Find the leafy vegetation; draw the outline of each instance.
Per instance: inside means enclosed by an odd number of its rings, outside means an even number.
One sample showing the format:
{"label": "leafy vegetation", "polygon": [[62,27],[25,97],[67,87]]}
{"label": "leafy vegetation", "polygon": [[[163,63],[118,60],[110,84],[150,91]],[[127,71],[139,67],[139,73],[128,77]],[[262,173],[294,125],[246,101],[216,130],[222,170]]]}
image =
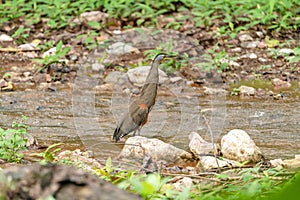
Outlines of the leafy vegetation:
{"label": "leafy vegetation", "polygon": [[[156,49],[146,50],[144,53],[146,60],[150,60],[154,58],[156,54],[163,52],[169,54],[167,55],[171,55],[176,56],[176,59],[169,59],[164,62],[160,64],[160,68],[164,71],[168,73],[172,73],[177,70],[178,70],[183,66],[188,63],[188,56],[186,53],[182,55],[179,56],[178,53],[173,51],[173,45],[171,40],[168,44],[160,44]],[[142,65],[141,62],[140,65]]]}
{"label": "leafy vegetation", "polygon": [[8,162],[20,162],[23,157],[23,155],[20,151],[25,149],[26,142],[25,135],[27,132],[27,126],[23,123],[27,118],[23,116],[20,122],[13,122],[11,126],[12,128],[4,130],[5,129],[0,128],[0,158],[5,160]]}
{"label": "leafy vegetation", "polygon": [[[88,22],[89,31],[77,36],[77,39],[83,39],[83,43],[89,50],[98,46],[97,36],[99,36],[99,30],[110,25],[112,19],[118,20],[129,26],[164,26],[168,28],[180,29],[184,25],[189,23],[193,26],[202,28],[215,27],[218,36],[225,34],[233,38],[241,31],[250,29],[254,26],[258,27],[262,26],[271,32],[285,29],[296,30],[300,27],[300,2],[295,0],[247,0],[243,1],[231,0],[169,0],[161,1],[155,0],[151,1],[141,0],[117,0],[113,1],[107,0],[72,1],[68,0],[28,0],[8,0],[0,4],[0,25],[13,20],[17,21],[25,19],[26,22],[11,33],[17,44],[22,44],[30,37],[31,25],[46,25],[45,33],[66,27],[72,27],[76,26],[71,20],[85,11],[99,10],[109,14],[110,20],[93,22]],[[162,174],[141,174],[137,171],[119,169],[113,166],[112,160],[108,159],[103,169],[93,169],[94,173],[103,179],[111,182],[126,190],[139,194],[145,199],[259,199],[271,197],[293,182],[300,174],[292,175],[282,170],[271,169],[263,170],[259,168],[239,169],[213,176],[205,177],[194,175],[193,179],[197,184],[178,190],[171,182],[171,178]],[[19,151],[25,149],[25,136],[27,128],[23,123],[24,118],[21,122],[13,123],[11,129],[4,130],[0,128],[0,158],[10,162],[20,162],[24,155]],[[152,59],[158,52],[165,52],[182,58],[165,62],[160,66],[167,72],[173,72],[188,62],[188,55],[179,55],[173,52],[173,47],[171,42],[167,44],[162,44],[153,50],[144,51],[146,59]],[[204,69],[216,69],[221,72],[229,69],[230,63],[236,59],[228,55],[225,50],[220,50],[217,46],[207,51],[206,57],[208,62],[203,65]],[[53,63],[59,62],[69,51],[69,47],[64,48],[62,40],[57,43],[52,40],[38,46],[43,51],[56,46],[56,53],[35,61],[41,64],[43,69]],[[279,46],[280,40],[266,38],[268,49],[273,58],[281,58],[293,63],[300,61],[300,44],[289,54],[281,54],[275,47]],[[57,162],[82,167],[79,160],[75,162],[69,159],[57,161],[55,154],[60,151],[59,144],[53,144],[43,152],[38,154],[42,163],[49,162]],[[271,68],[271,64],[261,65],[260,70]],[[240,92],[238,88],[233,88],[231,95],[236,95]],[[165,24],[159,22],[165,18],[172,18]],[[12,74],[6,73],[2,78],[10,78]],[[203,184],[201,182],[204,177],[207,183]],[[289,178],[288,183],[284,182]]]}
{"label": "leafy vegetation", "polygon": [[60,42],[57,44],[55,52],[52,54],[47,55],[42,59],[34,59],[34,60],[43,66],[39,71],[49,66],[50,64],[55,63],[59,63],[60,61],[60,59],[64,58],[65,55],[70,51],[70,47],[67,47],[63,48],[63,44],[62,41],[58,41]]}
{"label": "leafy vegetation", "polygon": [[[25,17],[29,23],[34,24],[45,22],[50,28],[57,29],[71,25],[70,20],[71,18],[84,12],[99,9],[104,12],[108,13],[110,17],[120,19],[126,19],[126,21],[132,21],[137,25],[158,25],[158,20],[160,15],[168,15],[173,12],[178,12],[179,14],[172,17],[176,19],[172,21],[166,26],[171,27],[178,28],[187,21],[191,19],[195,26],[209,26],[213,23],[215,19],[222,19],[223,23],[220,27],[220,31],[224,33],[228,31],[235,33],[246,29],[256,25],[266,25],[270,30],[293,29],[298,29],[300,20],[298,16],[300,12],[300,2],[295,0],[269,0],[265,1],[257,0],[246,0],[242,2],[237,0],[218,0],[214,1],[208,0],[170,0],[162,1],[156,0],[152,1],[140,0],[136,1],[132,0],[125,1],[121,0],[112,1],[108,0],[101,1],[95,0],[84,1],[56,0],[44,1],[46,0],[32,0],[28,1],[22,0],[10,0],[0,4],[0,24],[16,18]],[[48,19],[42,21],[43,18]]]}
{"label": "leafy vegetation", "polygon": [[238,58],[232,57],[224,50],[224,49],[220,51],[217,51],[218,47],[217,46],[219,45],[215,45],[214,48],[208,50],[206,54],[203,55],[204,59],[205,57],[206,62],[201,64],[203,69],[206,70],[216,69],[220,72],[228,70],[230,66],[230,62],[234,61]]}
{"label": "leafy vegetation", "polygon": [[61,151],[61,148],[57,148],[57,147],[62,145],[64,143],[57,143],[50,145],[45,151],[40,153],[34,154],[32,155],[35,155],[43,159],[39,161],[41,162],[39,163],[45,164],[49,162],[53,162],[55,158],[55,154],[60,151]]}
{"label": "leafy vegetation", "polygon": [[[276,169],[272,168],[263,170],[259,166],[252,168],[233,169],[222,173],[208,176],[194,175],[192,176],[195,184],[193,184],[188,187],[180,186],[180,189],[176,188],[172,183],[172,178],[161,174],[141,174],[133,170],[117,170],[117,168],[112,165],[112,160],[109,158],[106,163],[106,166],[102,169],[96,169],[95,172],[103,179],[118,185],[121,188],[139,194],[145,199],[253,199],[266,199],[280,194],[285,187],[295,182],[295,179],[300,178],[299,173],[288,172],[282,169]],[[208,182],[201,183],[202,180],[206,180]],[[181,177],[186,177],[183,173]]]}

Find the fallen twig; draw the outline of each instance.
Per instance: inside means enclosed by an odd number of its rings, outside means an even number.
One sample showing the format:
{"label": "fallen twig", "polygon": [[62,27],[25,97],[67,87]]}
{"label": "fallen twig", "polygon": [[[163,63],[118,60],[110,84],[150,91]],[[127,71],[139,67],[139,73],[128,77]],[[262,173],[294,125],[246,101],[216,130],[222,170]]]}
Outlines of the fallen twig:
{"label": "fallen twig", "polygon": [[0,52],[7,52],[11,53],[24,52],[41,51],[39,50],[41,49],[25,49],[11,48],[0,48]]}

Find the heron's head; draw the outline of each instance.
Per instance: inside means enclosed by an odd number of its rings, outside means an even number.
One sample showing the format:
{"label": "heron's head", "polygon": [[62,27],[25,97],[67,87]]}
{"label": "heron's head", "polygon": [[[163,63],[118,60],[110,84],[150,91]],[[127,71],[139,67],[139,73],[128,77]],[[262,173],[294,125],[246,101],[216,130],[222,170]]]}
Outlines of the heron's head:
{"label": "heron's head", "polygon": [[166,54],[164,53],[161,53],[157,54],[153,61],[153,63],[159,63],[165,59],[168,58],[176,57],[175,56]]}

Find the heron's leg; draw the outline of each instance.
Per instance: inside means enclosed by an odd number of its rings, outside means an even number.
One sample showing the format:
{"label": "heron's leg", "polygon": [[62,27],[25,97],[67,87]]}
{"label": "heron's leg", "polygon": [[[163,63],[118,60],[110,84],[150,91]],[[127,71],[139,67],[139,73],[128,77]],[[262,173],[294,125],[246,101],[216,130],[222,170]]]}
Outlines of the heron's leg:
{"label": "heron's leg", "polygon": [[138,136],[140,136],[141,127],[140,127],[136,130],[138,130]]}
{"label": "heron's leg", "polygon": [[137,130],[136,130],[133,132],[133,136],[135,136]]}

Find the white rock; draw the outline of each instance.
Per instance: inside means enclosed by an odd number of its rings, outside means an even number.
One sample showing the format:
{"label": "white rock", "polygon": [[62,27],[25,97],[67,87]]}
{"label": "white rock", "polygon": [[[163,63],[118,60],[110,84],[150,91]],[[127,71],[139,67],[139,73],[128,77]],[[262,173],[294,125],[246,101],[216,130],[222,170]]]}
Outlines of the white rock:
{"label": "white rock", "polygon": [[283,166],[287,168],[290,168],[295,169],[300,168],[300,155],[295,155],[295,158],[294,159],[284,160],[283,161]]}
{"label": "white rock", "polygon": [[26,43],[28,44],[23,44],[18,46],[19,49],[28,50],[34,50],[35,49],[35,45],[30,43]]}
{"label": "white rock", "polygon": [[0,37],[0,41],[5,42],[9,42],[13,41],[13,38],[5,34],[1,34]]}
{"label": "white rock", "polygon": [[47,51],[42,54],[42,57],[45,58],[46,56],[55,55],[56,51],[56,47],[52,47],[54,48],[51,48]]}
{"label": "white rock", "polygon": [[118,29],[114,30],[113,29],[113,34],[118,35],[122,34],[122,31]]}
{"label": "white rock", "polygon": [[[142,67],[132,68],[134,69],[129,69],[127,73],[129,80],[135,85],[140,87],[144,85],[146,79],[150,70],[151,66],[140,66]],[[166,73],[163,71],[159,69],[158,68],[159,74],[159,82],[160,84],[164,83],[169,79]]]}
{"label": "white rock", "polygon": [[26,71],[24,72],[23,73],[24,77],[28,77],[31,76],[31,72],[27,71]]}
{"label": "white rock", "polygon": [[250,59],[257,59],[258,56],[254,53],[250,53],[249,56]]}
{"label": "white rock", "polygon": [[241,56],[241,58],[248,58],[253,59],[257,59],[258,56],[254,53],[248,53],[246,54]]}
{"label": "white rock", "polygon": [[87,20],[88,21],[100,21],[108,17],[108,15],[109,14],[98,11],[91,11],[89,12],[85,12],[81,14],[80,13],[80,18],[83,18]]}
{"label": "white rock", "polygon": [[240,93],[241,95],[246,96],[254,96],[256,90],[255,89],[255,88],[242,85],[242,86],[239,87]]}
{"label": "white rock", "polygon": [[97,85],[93,88],[94,91],[99,92],[106,92],[107,94],[107,91],[113,91],[114,87],[112,84],[108,83],[107,84]]}
{"label": "white rock", "polygon": [[246,34],[241,35],[239,36],[239,40],[242,42],[249,41],[253,41],[253,39],[250,35]]}
{"label": "white rock", "polygon": [[239,47],[235,47],[237,48],[231,49],[231,52],[241,52],[242,50],[243,49]]}
{"label": "white rock", "polygon": [[190,80],[191,81],[186,81],[186,85],[189,86],[193,86],[194,85],[194,81]]}
{"label": "white rock", "polygon": [[264,33],[260,31],[257,31],[255,32],[256,34],[259,38],[263,38],[264,37]]}
{"label": "white rock", "polygon": [[258,58],[259,62],[264,63],[266,63],[268,60],[264,58]]}
{"label": "white rock", "polygon": [[295,52],[291,49],[285,48],[281,49],[277,52],[281,55],[289,55],[294,53]]}
{"label": "white rock", "polygon": [[219,167],[221,168],[224,167],[228,166],[229,167],[236,167],[237,165],[234,161],[226,159],[221,160],[217,158],[217,159],[213,156],[202,156],[198,164],[198,169],[201,171],[206,170],[215,169]]}
{"label": "white rock", "polygon": [[262,154],[260,150],[255,144],[253,141],[245,131],[237,129],[236,129],[229,131],[227,134],[222,137],[221,142],[221,151],[225,159],[226,158],[231,159],[239,162],[250,161],[254,162],[258,162],[262,159]]}
{"label": "white rock", "polygon": [[240,64],[232,60],[230,60],[229,63],[230,66],[236,67],[240,67]]}
{"label": "white rock", "polygon": [[109,54],[118,56],[133,52],[138,53],[139,51],[138,49],[133,47],[130,45],[126,44],[122,42],[117,42],[113,44],[108,47],[108,49],[106,49],[106,52]]}
{"label": "white rock", "polygon": [[173,184],[172,184],[176,189],[176,190],[180,191],[184,188],[188,188],[193,186],[193,180],[189,177],[184,177],[180,179]]}
{"label": "white rock", "polygon": [[24,52],[23,55],[29,58],[36,58],[40,56],[36,53],[37,52],[32,51],[30,52]]}
{"label": "white rock", "polygon": [[218,149],[220,149],[219,145],[215,144],[213,147],[213,144],[206,141],[197,133],[195,132],[191,132],[189,136],[189,147],[191,152],[197,157],[204,154],[218,154]]}
{"label": "white rock", "polygon": [[287,88],[291,87],[291,84],[289,82],[281,80],[282,79],[274,78],[272,81],[273,86],[279,88]]}
{"label": "white rock", "polygon": [[270,160],[271,166],[274,167],[278,167],[278,166],[282,167],[284,163],[282,159],[273,159],[275,160]]}
{"label": "white rock", "polygon": [[121,158],[134,159],[143,160],[144,156],[151,156],[152,161],[158,161],[163,160],[167,162],[168,163],[173,163],[179,159],[192,159],[192,155],[189,153],[183,150],[162,141],[158,139],[152,138],[150,139],[145,137],[139,136],[134,136],[136,137],[131,137],[126,140],[124,147],[121,152],[120,155]]}

